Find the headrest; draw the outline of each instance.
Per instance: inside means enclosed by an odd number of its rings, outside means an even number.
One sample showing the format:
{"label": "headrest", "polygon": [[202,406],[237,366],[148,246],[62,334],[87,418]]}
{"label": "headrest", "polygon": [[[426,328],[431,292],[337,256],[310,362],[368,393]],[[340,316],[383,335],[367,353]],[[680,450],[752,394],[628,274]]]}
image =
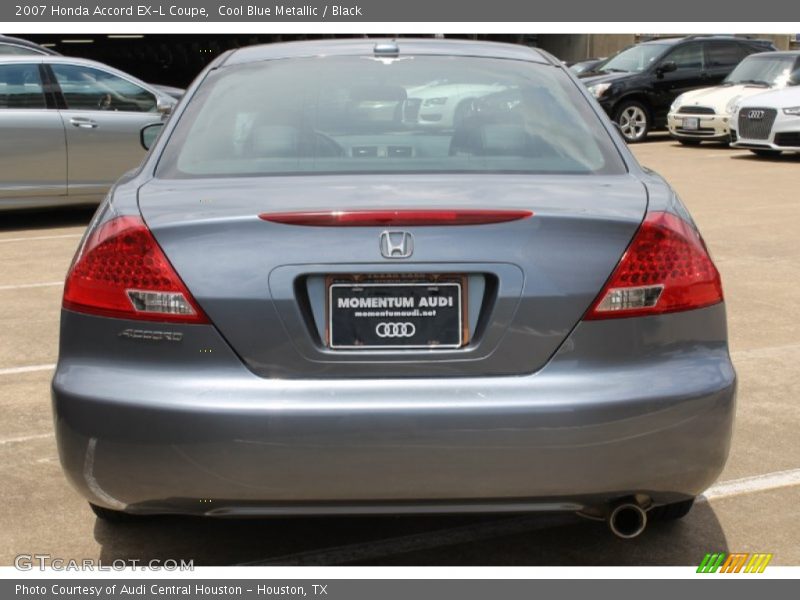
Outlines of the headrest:
{"label": "headrest", "polygon": [[507,155],[516,156],[525,155],[529,148],[530,144],[530,137],[526,131],[519,125],[513,124],[485,124],[480,129],[482,155]]}
{"label": "headrest", "polygon": [[299,131],[295,127],[278,125],[266,125],[255,127],[252,133],[251,142],[252,151],[255,156],[262,157],[294,157],[299,155],[300,141]]}
{"label": "headrest", "polygon": [[525,129],[521,123],[480,123],[474,122],[468,126],[457,129],[452,138],[450,151],[451,155],[462,153],[478,156],[531,156],[537,153],[536,144],[531,136]]}

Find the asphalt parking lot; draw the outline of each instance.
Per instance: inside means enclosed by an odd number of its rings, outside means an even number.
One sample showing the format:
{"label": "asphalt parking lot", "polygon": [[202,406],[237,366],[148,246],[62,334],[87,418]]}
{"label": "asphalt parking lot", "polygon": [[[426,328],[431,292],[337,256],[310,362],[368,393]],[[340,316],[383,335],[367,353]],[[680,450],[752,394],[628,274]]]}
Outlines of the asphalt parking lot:
{"label": "asphalt parking lot", "polygon": [[800,320],[797,316],[800,274],[800,195],[800,155],[765,160],[717,145],[687,148],[661,136],[633,148],[642,163],[668,177],[692,212],[723,276],[728,310],[732,354],[739,376],[738,415],[731,458],[719,481],[682,522],[654,524],[632,542],[615,539],[605,525],[569,515],[508,515],[433,517],[332,518],[234,521],[162,517],[114,527],[96,520],[84,501],[68,486],[60,470],[51,425],[49,385],[56,356],[61,285],[79,238],[93,211],[86,209],[0,215],[0,438],[0,564],[10,565],[18,554],[44,554],[67,559],[193,559],[196,565],[263,564],[493,565],[697,565],[707,551],[774,553],[773,564],[800,565],[800,401]]}

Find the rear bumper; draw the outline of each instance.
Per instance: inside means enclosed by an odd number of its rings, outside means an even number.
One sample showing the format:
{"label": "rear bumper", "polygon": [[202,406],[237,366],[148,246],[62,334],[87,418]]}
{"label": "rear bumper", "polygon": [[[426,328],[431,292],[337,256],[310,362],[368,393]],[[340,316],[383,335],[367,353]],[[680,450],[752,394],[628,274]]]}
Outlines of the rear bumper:
{"label": "rear bumper", "polygon": [[[244,368],[235,356],[215,356],[213,365],[203,370],[179,364],[169,369],[137,361],[120,365],[78,356],[60,360],[52,385],[58,448],[67,477],[89,501],[106,507],[139,512],[173,512],[215,515],[410,512],[558,509],[577,510],[634,493],[648,494],[657,504],[696,496],[715,480],[727,459],[734,413],[735,375],[725,344],[714,334],[688,345],[669,344],[669,335],[681,337],[702,323],[706,331],[724,328],[723,305],[686,313],[614,324],[614,337],[606,337],[610,322],[581,323],[546,367],[531,375],[483,378],[296,380],[262,379]],[[638,335],[664,328],[668,318],[671,331],[657,349],[629,348],[625,328]],[[199,335],[215,335],[213,328],[194,326]],[[604,349],[588,347],[605,337]]]}

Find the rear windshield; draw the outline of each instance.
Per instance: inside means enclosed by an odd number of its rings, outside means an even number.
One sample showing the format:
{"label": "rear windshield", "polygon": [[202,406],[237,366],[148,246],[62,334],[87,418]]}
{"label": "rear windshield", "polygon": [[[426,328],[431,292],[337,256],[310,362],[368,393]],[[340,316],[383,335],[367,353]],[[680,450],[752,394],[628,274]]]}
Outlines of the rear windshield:
{"label": "rear windshield", "polygon": [[514,172],[538,173],[608,174],[625,172],[625,166],[594,111],[570,78],[554,66],[513,60],[427,56],[409,56],[397,58],[337,57],[274,60],[228,67],[211,72],[195,94],[176,127],[159,162],[157,176],[168,178],[247,176],[324,173]]}

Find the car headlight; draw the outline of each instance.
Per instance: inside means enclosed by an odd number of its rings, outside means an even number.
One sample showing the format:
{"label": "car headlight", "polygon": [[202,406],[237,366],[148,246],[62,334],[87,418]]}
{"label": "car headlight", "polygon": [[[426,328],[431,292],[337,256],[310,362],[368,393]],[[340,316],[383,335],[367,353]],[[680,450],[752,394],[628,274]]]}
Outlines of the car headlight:
{"label": "car headlight", "polygon": [[737,113],[738,107],[738,103],[741,98],[741,95],[737,95],[730,100],[727,104],[725,110],[728,115],[733,115]]}
{"label": "car headlight", "polygon": [[784,114],[792,116],[800,116],[800,106],[796,106],[794,107],[788,107],[783,109]]}
{"label": "car headlight", "polygon": [[670,107],[669,112],[674,112],[678,110],[683,104],[684,102],[683,95],[679,95],[673,102]]}
{"label": "car headlight", "polygon": [[425,106],[437,106],[446,104],[447,100],[447,97],[437,97],[435,98],[430,98],[425,100],[423,104]]}
{"label": "car headlight", "polygon": [[599,83],[592,85],[588,86],[588,90],[595,98],[599,98],[603,96],[607,92],[611,86],[611,83]]}

